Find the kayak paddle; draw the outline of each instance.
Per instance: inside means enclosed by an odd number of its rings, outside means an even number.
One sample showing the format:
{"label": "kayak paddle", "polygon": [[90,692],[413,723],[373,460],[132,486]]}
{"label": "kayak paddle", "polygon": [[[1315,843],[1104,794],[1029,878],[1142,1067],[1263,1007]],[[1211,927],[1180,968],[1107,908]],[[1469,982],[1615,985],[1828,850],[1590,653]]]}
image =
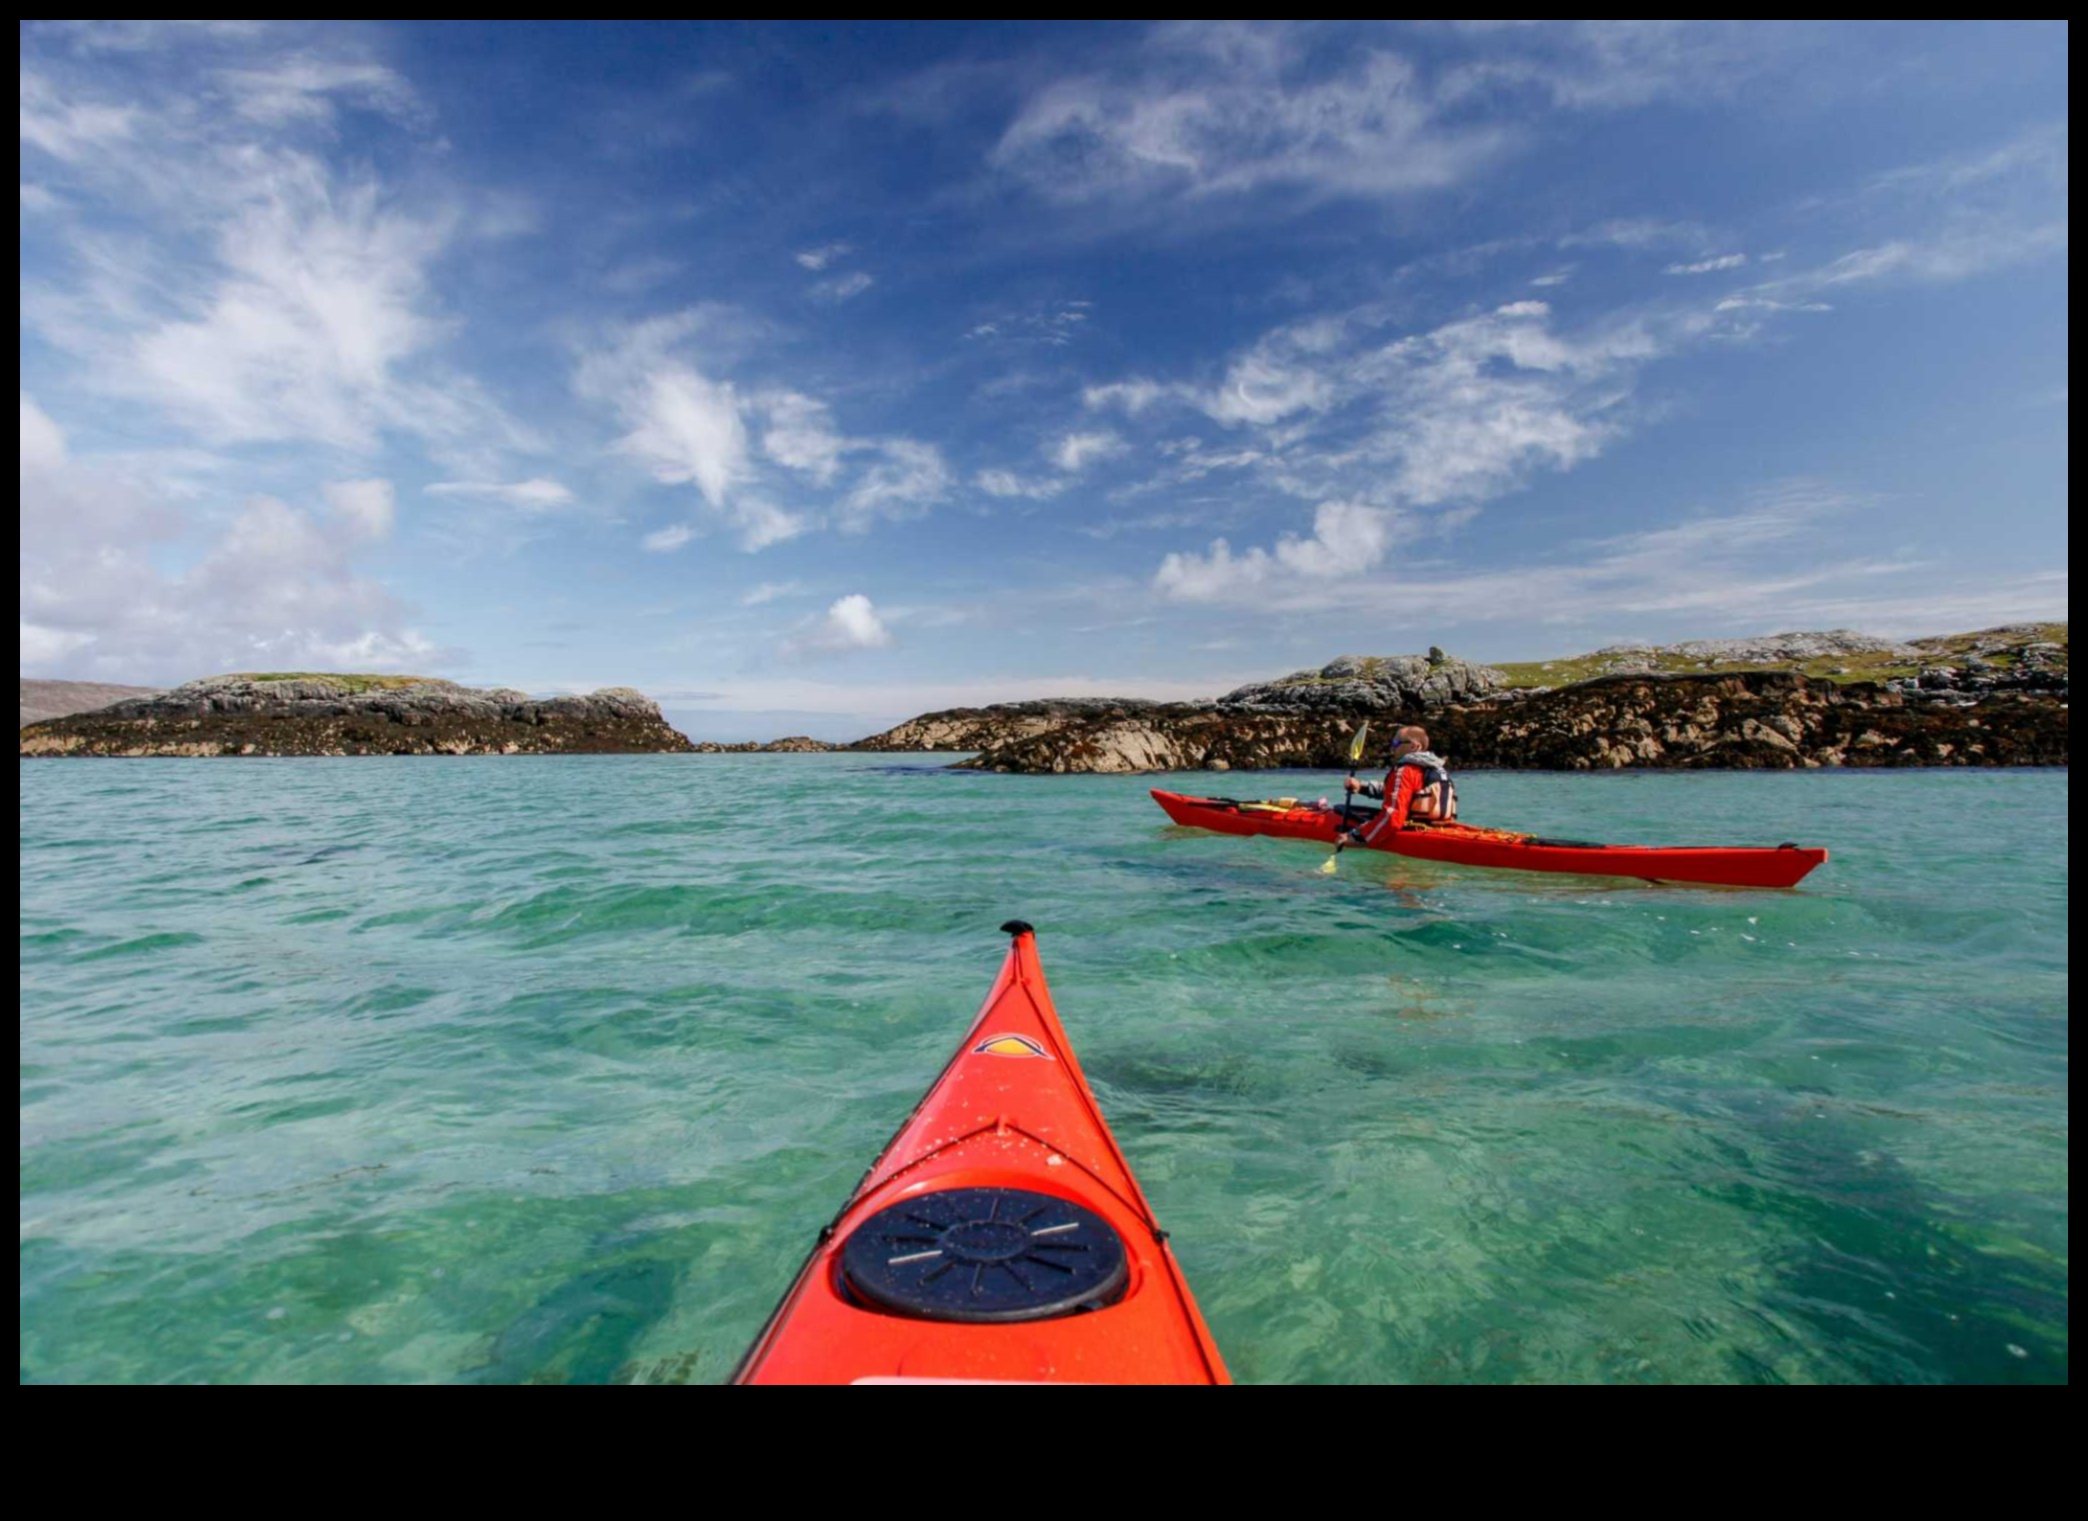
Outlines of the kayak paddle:
{"label": "kayak paddle", "polygon": [[[1351,741],[1349,780],[1354,779],[1363,754],[1369,729],[1369,721],[1367,717],[1356,731]],[[1348,842],[1346,829],[1337,838],[1335,852],[1318,870],[1322,874],[1333,874],[1337,871],[1339,854]],[[1345,786],[1342,814],[1344,820],[1348,819],[1348,793]]]}

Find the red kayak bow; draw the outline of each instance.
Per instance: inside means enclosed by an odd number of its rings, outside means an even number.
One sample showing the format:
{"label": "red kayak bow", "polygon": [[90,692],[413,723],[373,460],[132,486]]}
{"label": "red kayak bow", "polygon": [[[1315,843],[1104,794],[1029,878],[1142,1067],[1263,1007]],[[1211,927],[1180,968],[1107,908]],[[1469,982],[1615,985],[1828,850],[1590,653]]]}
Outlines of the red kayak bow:
{"label": "red kayak bow", "polygon": [[737,1383],[860,1383],[1013,1382],[1221,1384],[1231,1382],[1169,1246],[1097,1106],[1053,1008],[1029,924],[1009,921],[1013,943],[991,993],[956,1054],[829,1226],[734,1376]]}
{"label": "red kayak bow", "polygon": [[[1462,824],[1419,825],[1371,832],[1364,824],[1367,847],[1419,859],[1485,867],[1544,872],[1632,877],[1655,881],[1765,888],[1790,888],[1829,857],[1826,848],[1776,847],[1653,847],[1565,841]],[[1340,810],[1287,801],[1259,802],[1193,797],[1156,789],[1151,794],[1175,823],[1237,835],[1266,835],[1334,844],[1344,819]]]}

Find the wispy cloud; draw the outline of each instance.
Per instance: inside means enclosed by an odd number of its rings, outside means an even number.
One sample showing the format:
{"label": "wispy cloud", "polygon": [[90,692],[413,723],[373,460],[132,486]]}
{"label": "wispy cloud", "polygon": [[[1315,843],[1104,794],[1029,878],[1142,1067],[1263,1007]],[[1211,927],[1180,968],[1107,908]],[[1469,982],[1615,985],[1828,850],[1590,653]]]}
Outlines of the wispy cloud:
{"label": "wispy cloud", "polygon": [[58,225],[75,255],[67,274],[24,277],[23,319],[55,347],[85,362],[81,378],[102,391],[144,404],[211,443],[310,442],[370,454],[388,433],[417,437],[441,457],[481,461],[539,446],[476,382],[441,359],[457,325],[431,294],[431,267],[468,229],[462,203],[430,185],[400,196],[365,169],[337,170],[302,141],[324,132],[342,101],[410,114],[410,91],[380,66],[311,54],[214,75],[233,109],[198,110],[193,98],[148,87],[112,99],[109,86],[23,67],[23,144],[41,153],[77,213]]}
{"label": "wispy cloud", "polygon": [[645,534],[641,540],[641,548],[650,553],[671,553],[684,547],[698,536],[698,530],[691,524],[679,523],[662,527]]}
{"label": "wispy cloud", "polygon": [[1064,436],[1051,451],[1052,460],[1060,470],[1069,473],[1080,473],[1090,464],[1128,453],[1129,446],[1121,436],[1111,431],[1072,432]]}
{"label": "wispy cloud", "polygon": [[873,276],[863,271],[853,271],[848,274],[814,284],[810,289],[810,293],[815,299],[832,303],[845,302],[870,289],[875,283]]}
{"label": "wispy cloud", "polygon": [[426,488],[430,495],[484,498],[505,502],[526,513],[553,512],[573,505],[575,498],[571,490],[557,481],[541,476],[513,482],[483,481],[449,481],[434,483]]}
{"label": "wispy cloud", "polygon": [[1730,254],[1714,256],[1690,262],[1669,264],[1663,272],[1669,275],[1698,275],[1726,271],[1744,267],[1748,262],[1748,257],[1743,251]]}
{"label": "wispy cloud", "polygon": [[1379,197],[1441,187],[1461,181],[1500,150],[1506,134],[1496,126],[1449,118],[1439,108],[1427,83],[1408,60],[1387,50],[1366,47],[1331,69],[1317,68],[1301,34],[1286,27],[1184,24],[1157,28],[1131,69],[1059,80],[1032,94],[991,153],[992,166],[1046,199],[1061,202],[1235,195],[1275,187],[1329,195]]}
{"label": "wispy cloud", "polygon": [[1090,405],[1119,406],[1134,416],[1164,398],[1257,437],[1257,446],[1224,456],[1197,447],[1182,451],[1183,466],[1253,468],[1280,490],[1307,500],[1421,507],[1482,500],[1516,488],[1537,470],[1568,470],[1599,454],[1626,430],[1625,405],[1637,370],[1687,339],[1691,318],[1617,317],[1578,332],[1559,332],[1545,302],[1521,301],[1418,333],[1388,337],[1386,315],[1372,308],[1275,329],[1236,359],[1215,386],[1142,382],[1088,390]]}
{"label": "wispy cloud", "polygon": [[795,262],[804,269],[815,272],[823,271],[833,263],[852,252],[852,245],[845,242],[835,242],[798,252],[794,256]]}
{"label": "wispy cloud", "polygon": [[991,496],[1002,498],[1022,498],[1034,500],[1047,500],[1061,494],[1069,484],[1063,477],[1028,477],[1006,469],[991,468],[979,471],[973,479],[976,487]]}
{"label": "wispy cloud", "polygon": [[895,438],[881,440],[876,447],[881,457],[864,471],[857,483],[838,503],[839,526],[852,531],[863,531],[879,518],[901,519],[919,516],[948,497],[954,479],[937,446],[913,439]]}

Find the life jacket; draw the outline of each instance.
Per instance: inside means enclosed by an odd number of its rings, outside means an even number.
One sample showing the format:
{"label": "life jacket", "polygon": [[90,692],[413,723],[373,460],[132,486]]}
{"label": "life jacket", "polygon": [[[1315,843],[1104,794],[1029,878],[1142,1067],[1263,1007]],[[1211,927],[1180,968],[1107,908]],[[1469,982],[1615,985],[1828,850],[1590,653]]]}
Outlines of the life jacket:
{"label": "life jacket", "polygon": [[1398,780],[1397,773],[1402,767],[1413,767],[1421,772],[1421,784],[1408,803],[1408,819],[1417,818],[1416,810],[1426,798],[1431,806],[1429,811],[1417,816],[1424,822],[1440,823],[1455,821],[1457,813],[1457,801],[1455,785],[1441,757],[1427,751],[1419,751],[1400,759],[1387,779],[1387,795],[1394,795]]}

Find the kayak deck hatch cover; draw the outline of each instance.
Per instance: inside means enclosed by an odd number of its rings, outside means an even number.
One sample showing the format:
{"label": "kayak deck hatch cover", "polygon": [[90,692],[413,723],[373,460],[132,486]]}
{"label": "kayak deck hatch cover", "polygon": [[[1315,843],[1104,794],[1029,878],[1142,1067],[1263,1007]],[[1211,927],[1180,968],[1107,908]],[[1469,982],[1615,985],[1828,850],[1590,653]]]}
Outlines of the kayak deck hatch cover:
{"label": "kayak deck hatch cover", "polygon": [[1100,1113],[1052,1005],[1030,925],[1010,920],[1011,947],[988,999],[950,1062],[827,1228],[735,1374],[735,1383],[1229,1383],[1226,1370],[1162,1230]]}
{"label": "kayak deck hatch cover", "polygon": [[1368,847],[1413,858],[1475,866],[1544,872],[1632,877],[1653,881],[1763,888],[1791,888],[1829,857],[1826,849],[1786,844],[1775,847],[1663,847],[1601,844],[1553,839],[1459,823],[1386,828],[1367,834],[1376,811],[1351,812],[1288,800],[1258,801],[1194,797],[1153,788],[1152,796],[1175,823],[1237,835],[1264,835],[1334,844],[1339,830],[1353,822],[1366,832]]}

